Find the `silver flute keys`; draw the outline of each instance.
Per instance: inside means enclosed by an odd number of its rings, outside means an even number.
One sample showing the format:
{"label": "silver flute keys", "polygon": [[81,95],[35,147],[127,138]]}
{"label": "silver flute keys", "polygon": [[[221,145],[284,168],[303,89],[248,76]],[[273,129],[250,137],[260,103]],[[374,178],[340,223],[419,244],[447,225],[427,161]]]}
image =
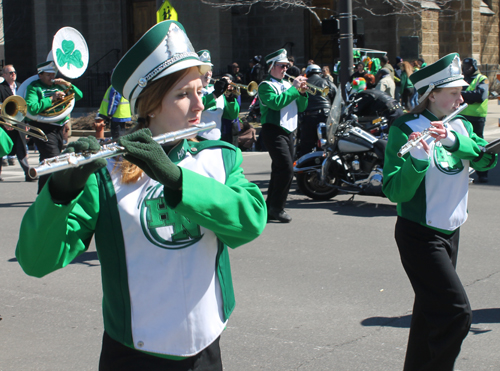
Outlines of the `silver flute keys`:
{"label": "silver flute keys", "polygon": [[[407,153],[414,147],[422,140],[426,140],[430,137],[434,127],[432,126],[422,131],[421,136],[412,140],[410,140],[402,146],[397,154],[399,158],[403,157]],[[443,125],[445,126],[456,116],[469,105],[465,103],[458,107],[454,112],[447,116],[442,120]]]}
{"label": "silver flute keys", "polygon": [[[29,169],[29,175],[33,178],[63,170],[76,167],[81,166],[99,159],[105,159],[117,156],[126,153],[124,147],[120,146],[116,143],[101,145],[101,149],[95,153],[67,153],[51,158],[43,160],[38,166]],[[162,144],[190,137],[199,132],[211,129],[216,127],[216,123],[212,121],[208,123],[201,123],[192,127],[156,136],[152,138],[157,143]]]}

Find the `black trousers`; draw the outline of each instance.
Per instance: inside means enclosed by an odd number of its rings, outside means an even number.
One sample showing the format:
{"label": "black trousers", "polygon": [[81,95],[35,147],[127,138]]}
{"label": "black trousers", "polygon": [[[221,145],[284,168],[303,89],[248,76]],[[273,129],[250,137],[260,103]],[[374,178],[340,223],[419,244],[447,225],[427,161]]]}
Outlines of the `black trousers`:
{"label": "black trousers", "polygon": [[113,141],[114,140],[124,135],[126,131],[126,127],[125,122],[121,122],[111,121],[110,125],[110,129],[112,137]]}
{"label": "black trousers", "polygon": [[265,145],[272,160],[271,171],[271,177],[269,183],[268,192],[266,202],[269,209],[280,211],[284,209],[289,190],[293,179],[293,164],[294,152],[293,133],[287,133],[282,127],[272,124],[263,124],[260,134]]}
{"label": "black trousers", "polygon": [[[482,138],[484,138],[484,131],[486,118],[484,117],[464,116],[472,125],[473,128],[473,132],[477,135]],[[487,177],[488,173],[488,171],[476,171],[477,175],[480,177]]]}
{"label": "black trousers", "polygon": [[[48,158],[54,157],[60,155],[63,148],[63,134],[64,126],[54,125],[38,122],[31,122],[30,125],[40,128],[46,135],[49,141],[45,142],[37,138],[33,138],[39,152],[39,158],[40,162]],[[38,193],[40,193],[51,174],[45,175],[39,177],[38,186]]]}
{"label": "black trousers", "polygon": [[395,236],[403,265],[415,293],[415,298],[405,362],[404,371],[453,371],[453,367],[460,350],[463,339],[467,336],[471,323],[472,313],[466,293],[455,270],[457,261],[459,238],[459,229],[451,235],[446,235],[403,218],[398,217],[396,225]]}
{"label": "black trousers", "polygon": [[223,371],[219,342],[220,337],[202,351],[196,355],[182,360],[176,361],[153,356],[128,347],[114,340],[104,331],[101,354],[99,364],[99,371],[199,371]]}

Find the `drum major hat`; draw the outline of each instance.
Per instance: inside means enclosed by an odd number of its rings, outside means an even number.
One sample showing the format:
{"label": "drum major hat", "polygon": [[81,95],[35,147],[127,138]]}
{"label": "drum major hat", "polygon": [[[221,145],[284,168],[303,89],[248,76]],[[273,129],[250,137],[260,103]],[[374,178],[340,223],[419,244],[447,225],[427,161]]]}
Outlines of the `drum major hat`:
{"label": "drum major hat", "polygon": [[197,52],[197,54],[202,62],[209,63],[211,64],[211,55],[209,50],[204,49]]}
{"label": "drum major hat", "polygon": [[280,49],[270,54],[265,57],[266,64],[275,63],[289,63],[287,56],[287,53],[286,49]]}
{"label": "drum major hat", "polygon": [[51,73],[57,73],[58,71],[56,67],[54,62],[52,60],[48,60],[45,62],[41,63],[37,65],[37,73],[39,74],[44,72]]}
{"label": "drum major hat", "polygon": [[112,84],[117,91],[122,94],[125,99],[129,100],[132,114],[135,114],[136,100],[144,88],[151,82],[178,71],[192,67],[198,67],[201,74],[205,74],[211,68],[211,64],[203,62],[195,51],[182,25],[175,21],[163,21],[150,28],[131,48],[122,58],[116,66],[111,79]]}
{"label": "drum major hat", "polygon": [[417,90],[419,95],[419,104],[436,88],[467,86],[470,85],[464,81],[464,77],[461,73],[461,64],[459,55],[456,53],[451,53],[440,59],[436,62],[421,69],[413,73],[410,77],[410,79]]}

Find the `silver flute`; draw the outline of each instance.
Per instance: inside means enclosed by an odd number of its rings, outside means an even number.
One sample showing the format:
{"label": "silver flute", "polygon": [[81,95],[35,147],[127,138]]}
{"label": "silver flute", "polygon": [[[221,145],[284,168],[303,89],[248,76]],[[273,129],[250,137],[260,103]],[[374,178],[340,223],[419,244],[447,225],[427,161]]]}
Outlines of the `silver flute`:
{"label": "silver flute", "polygon": [[[76,167],[81,166],[99,159],[105,159],[121,155],[126,153],[125,148],[114,142],[109,144],[104,144],[98,152],[94,153],[89,152],[77,153],[72,152],[63,154],[55,157],[43,160],[38,166],[29,169],[29,175],[33,178],[63,170]],[[162,144],[190,137],[199,132],[211,129],[216,127],[216,123],[212,121],[208,123],[201,123],[189,128],[184,129],[156,136],[152,138],[157,143]]]}
{"label": "silver flute", "polygon": [[[412,140],[410,140],[402,146],[397,154],[399,158],[403,157],[407,153],[414,147],[422,140],[427,140],[431,135],[433,131],[434,127],[432,126],[424,130],[423,130],[420,136]],[[465,103],[460,106],[452,113],[441,120],[445,128],[449,122],[469,105]]]}

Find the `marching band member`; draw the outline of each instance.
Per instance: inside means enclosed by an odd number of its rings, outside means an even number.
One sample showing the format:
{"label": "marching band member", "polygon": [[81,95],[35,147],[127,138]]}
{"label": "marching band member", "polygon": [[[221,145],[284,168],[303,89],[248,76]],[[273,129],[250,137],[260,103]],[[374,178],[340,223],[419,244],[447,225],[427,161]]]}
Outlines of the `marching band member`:
{"label": "marching band member", "polygon": [[[138,115],[138,127],[130,133],[119,138],[119,144],[127,149],[124,158],[100,159],[80,167],[54,173],[23,219],[16,255],[25,273],[40,277],[65,266],[87,249],[94,234],[102,272],[104,331],[99,370],[223,370],[218,340],[235,305],[227,247],[236,248],[259,236],[266,224],[266,206],[259,188],[243,176],[241,150],[221,141],[194,141],[180,140],[161,146],[151,136],[182,130],[198,124],[203,110],[200,76],[211,66],[199,60],[180,22],[164,21],[154,26],[129,50],[116,67],[112,79],[112,85],[130,102],[132,113]],[[90,137],[69,144],[78,152],[85,149],[100,150],[96,138]]]}
{"label": "marching band member", "polygon": [[[65,90],[70,89],[75,95],[74,97],[75,101],[80,100],[83,96],[80,90],[69,82],[61,78],[55,78],[57,72],[57,68],[54,62],[50,60],[37,65],[37,70],[39,79],[34,81],[27,87],[25,98],[28,110],[31,115],[35,116],[41,113],[65,97]],[[42,122],[25,120],[32,126],[40,128],[46,134],[48,141],[45,142],[37,138],[33,138],[39,152],[39,158],[40,162],[45,159],[54,157],[59,155],[63,149],[64,139],[64,126],[69,120],[69,116],[68,116],[57,122]],[[38,193],[40,193],[50,175],[39,176],[38,187]],[[55,112],[62,111],[62,108],[56,108]]]}
{"label": "marching band member", "polygon": [[[463,102],[460,89],[467,84],[461,74],[459,54],[453,53],[442,58],[435,63],[413,73],[410,77],[420,97],[419,104],[412,112],[397,119],[390,129],[385,158],[383,190],[390,200],[397,203],[397,219],[395,235],[403,266],[415,292],[415,299],[404,367],[404,371],[429,370],[452,371],[463,340],[467,336],[471,323],[471,308],[465,291],[455,270],[457,261],[460,227],[467,220],[467,203],[470,166],[477,170],[486,170],[496,165],[496,156],[482,151],[479,146],[483,146],[488,142],[474,134],[470,122],[459,116],[450,122],[449,127],[445,127],[441,120],[455,111]],[[423,140],[407,154],[400,158],[397,153],[408,140],[418,140],[421,132],[430,127],[431,139]]]}
{"label": "marching band member", "polygon": [[213,85],[209,83],[212,77],[212,71],[211,56],[209,50],[200,50],[197,53],[202,61],[210,65],[210,70],[205,73],[202,77],[204,99],[203,101],[205,108],[202,114],[201,121],[206,122],[216,121],[217,127],[198,134],[201,137],[212,140],[217,140],[221,139],[222,123],[222,118],[230,120],[236,119],[239,116],[240,106],[235,96],[226,96],[226,91],[232,90],[232,86],[228,85],[231,81],[226,77],[220,79]]}
{"label": "marching band member", "polygon": [[294,144],[293,133],[297,127],[297,115],[306,109],[308,102],[306,78],[302,76],[296,77],[293,81],[293,85],[284,79],[289,64],[286,49],[281,49],[266,56],[266,62],[269,68],[269,75],[259,84],[258,93],[261,104],[261,118],[262,128],[260,134],[272,160],[271,177],[269,183],[267,199],[268,215],[269,220],[276,220],[287,223],[293,220],[284,209],[293,177]]}

